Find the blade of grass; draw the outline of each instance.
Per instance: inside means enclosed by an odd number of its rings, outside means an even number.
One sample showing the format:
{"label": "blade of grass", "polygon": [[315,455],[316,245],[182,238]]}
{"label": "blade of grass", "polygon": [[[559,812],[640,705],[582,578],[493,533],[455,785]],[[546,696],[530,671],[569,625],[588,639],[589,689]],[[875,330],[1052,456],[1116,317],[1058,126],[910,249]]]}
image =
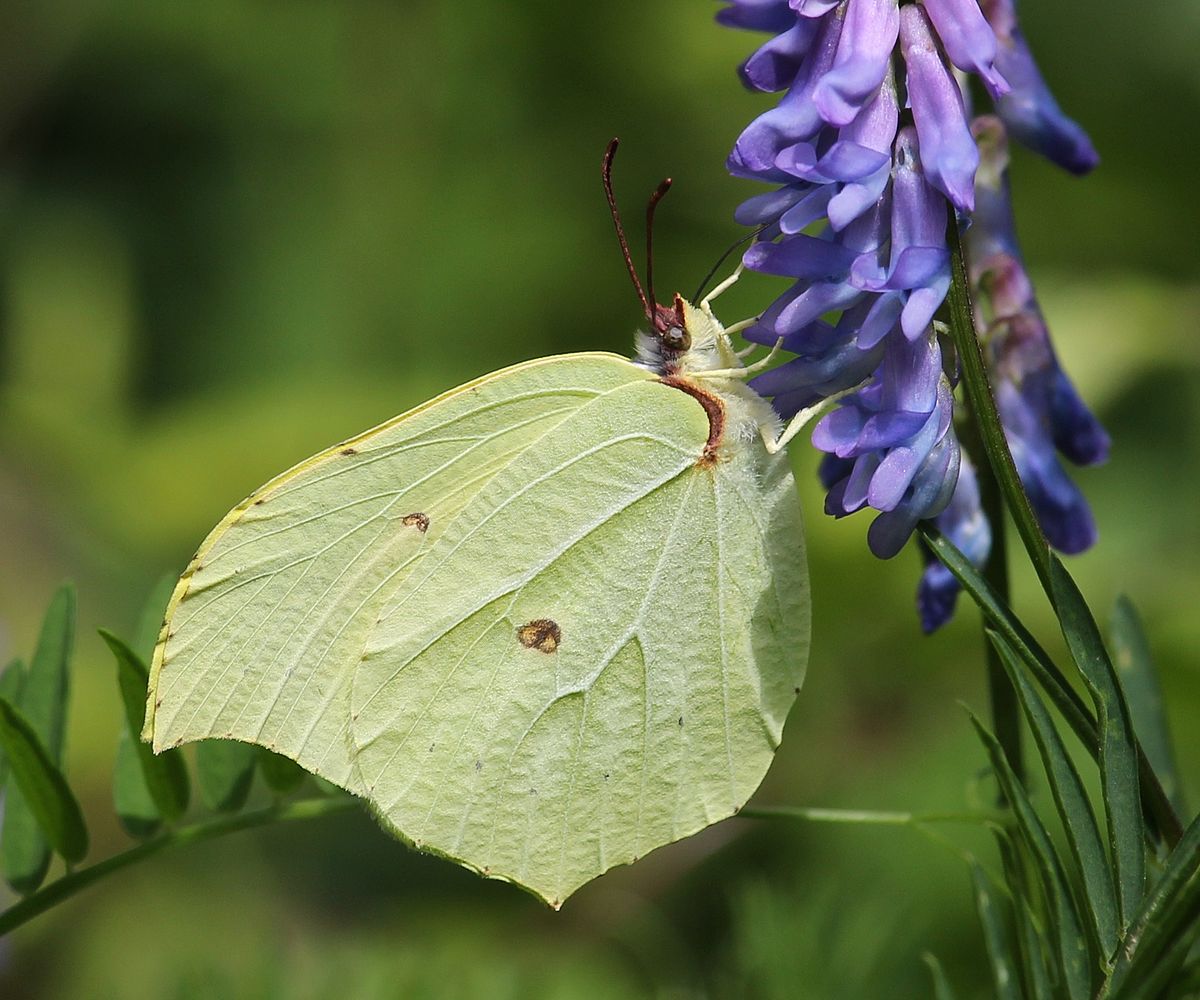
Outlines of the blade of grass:
{"label": "blade of grass", "polygon": [[[28,722],[53,763],[57,766],[62,760],[69,681],[69,667],[75,631],[76,605],[74,589],[64,584],[53,596],[47,608],[36,648],[23,682],[19,705],[21,713]],[[21,787],[10,787],[5,804],[5,819],[0,847],[6,880],[19,893],[26,894],[36,890],[45,877],[50,864],[51,846]]]}
{"label": "blade of grass", "polygon": [[24,801],[50,844],[70,864],[78,863],[87,853],[88,837],[81,810],[68,784],[31,724],[18,709],[5,699],[0,698],[0,742],[4,747],[15,784],[20,790]]}
{"label": "blade of grass", "polygon": [[1092,969],[1098,969],[1099,964],[1089,953],[1089,937],[1084,931],[1060,860],[1049,835],[1007,761],[997,740],[972,713],[970,718],[988,754],[994,772],[1011,806],[1020,832],[1036,864],[1045,894],[1050,903],[1049,917],[1056,942],[1059,972],[1071,1000],[1087,1000],[1091,995]]}
{"label": "blade of grass", "polygon": [[1081,778],[1067,752],[1048,710],[1028,679],[1014,651],[1003,638],[991,631],[990,636],[1016,692],[1032,731],[1067,838],[1068,844],[1082,879],[1089,917],[1102,954],[1110,960],[1116,950],[1119,933],[1119,910],[1109,862],[1098,825]]}
{"label": "blade of grass", "polygon": [[1181,787],[1164,709],[1161,687],[1142,623],[1134,605],[1126,595],[1120,595],[1117,600],[1110,622],[1109,632],[1113,658],[1121,684],[1125,692],[1136,735],[1167,796],[1178,812],[1182,813]]}
{"label": "blade of grass", "polygon": [[178,750],[169,750],[157,755],[153,753],[151,747],[140,740],[148,681],[148,669],[126,644],[108,631],[101,629],[100,634],[116,659],[118,682],[124,707],[127,725],[135,746],[147,788],[162,817],[169,822],[177,820],[186,810],[189,797],[189,781],[185,762]]}
{"label": "blade of grass", "polygon": [[1098,627],[1079,590],[1059,559],[1052,554],[1050,568],[1051,587],[1063,635],[1094,702],[1100,723],[1100,767],[1103,799],[1108,819],[1109,842],[1117,874],[1118,901],[1122,927],[1127,926],[1140,907],[1145,889],[1145,847],[1140,800],[1137,746],[1130,718],[1118,677],[1102,641]]}

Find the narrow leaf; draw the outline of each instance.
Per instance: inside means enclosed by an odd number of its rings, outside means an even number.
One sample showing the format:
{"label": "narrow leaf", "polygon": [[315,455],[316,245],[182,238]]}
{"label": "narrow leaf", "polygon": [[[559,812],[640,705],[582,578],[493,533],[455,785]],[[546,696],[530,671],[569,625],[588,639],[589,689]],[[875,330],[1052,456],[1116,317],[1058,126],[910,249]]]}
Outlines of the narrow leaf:
{"label": "narrow leaf", "polygon": [[48,607],[37,646],[26,677],[21,696],[21,711],[39,737],[54,762],[61,761],[64,741],[66,708],[69,684],[69,668],[75,632],[76,606],[74,588],[65,584],[54,595]]}
{"label": "narrow leaf", "polygon": [[1114,661],[1121,684],[1126,696],[1136,735],[1165,792],[1177,809],[1182,812],[1181,788],[1165,713],[1160,683],[1141,620],[1131,600],[1122,594],[1117,600],[1110,623],[1110,639]]}
{"label": "narrow leaf", "polygon": [[[1092,757],[1098,761],[1100,757],[1098,722],[1054,663],[966,557],[929,521],[921,521],[917,529],[933,554],[945,565],[976,603],[987,622],[1009,641],[1015,651],[1032,671],[1041,687]],[[1139,746],[1138,763],[1144,811],[1148,824],[1169,843],[1177,841],[1182,832],[1178,817]]]}
{"label": "narrow leaf", "polygon": [[130,836],[140,840],[150,837],[162,827],[163,817],[148,789],[136,746],[129,734],[127,727],[122,727],[119,733],[113,779],[114,807],[122,826]]}
{"label": "narrow leaf", "polygon": [[[1152,959],[1135,958],[1122,992],[1109,994],[1116,1000],[1160,1000],[1163,989],[1177,979],[1200,938],[1200,881],[1189,885],[1177,902],[1177,919],[1175,929],[1164,952]],[[1191,1000],[1195,1000],[1195,994],[1191,994]]]}
{"label": "narrow leaf", "polygon": [[[1046,949],[1046,935],[1041,924],[1041,895],[1031,882],[1027,866],[1020,848],[1004,830],[997,833],[997,841],[1004,868],[1006,882],[1012,901],[1020,963],[1026,996],[1033,1000],[1052,1000],[1054,994],[1052,985],[1053,977],[1050,967],[1051,958]],[[1030,897],[1031,892],[1038,893],[1036,899]]]}
{"label": "narrow leaf", "polygon": [[1013,773],[996,739],[972,714],[971,720],[983,742],[1002,790],[1013,809],[1017,825],[1038,869],[1043,888],[1050,905],[1050,918],[1057,940],[1060,977],[1067,987],[1067,995],[1073,1000],[1086,1000],[1091,994],[1091,969],[1099,965],[1090,960],[1088,943],[1058,856],[1049,835],[1037,814],[1024,789]]}
{"label": "narrow leaf", "polygon": [[117,667],[118,682],[122,697],[128,729],[133,738],[145,780],[145,784],[161,815],[169,822],[177,819],[186,811],[189,795],[189,784],[185,762],[177,749],[155,755],[149,745],[140,741],[148,679],[148,670],[137,656],[124,642],[102,628],[99,633],[115,656]]}
{"label": "narrow leaf", "polygon": [[1110,993],[1114,996],[1129,979],[1135,962],[1139,967],[1156,962],[1168,949],[1178,928],[1179,914],[1179,900],[1185,897],[1191,887],[1200,886],[1200,817],[1196,817],[1190,825],[1167,861],[1162,874],[1129,930],[1111,978]]}
{"label": "narrow leaf", "polygon": [[1047,708],[1033,687],[1011,647],[1001,636],[989,631],[989,635],[1021,703],[1032,730],[1058,812],[1066,831],[1069,846],[1081,876],[1092,925],[1103,955],[1110,958],[1116,950],[1119,931],[1119,917],[1116,894],[1109,863],[1099,828],[1081,778],[1065,747]]}
{"label": "narrow leaf", "polygon": [[254,745],[233,740],[203,740],[196,745],[196,775],[201,799],[211,810],[234,813],[244,805],[250,789],[258,756],[258,750]]}
{"label": "narrow leaf", "polygon": [[1067,679],[1032,635],[993,590],[987,581],[961,551],[929,522],[921,522],[917,527],[933,554],[942,562],[976,603],[988,624],[1006,639],[1022,660],[1088,751],[1098,758],[1098,726],[1095,718]]}
{"label": "narrow leaf", "polygon": [[1145,889],[1145,851],[1139,787],[1137,747],[1125,700],[1114,668],[1102,641],[1098,627],[1079,590],[1059,559],[1051,556],[1050,579],[1054,603],[1065,639],[1093,699],[1100,722],[1100,764],[1103,798],[1108,818],[1109,842],[1117,873],[1118,900],[1123,928],[1128,925],[1140,907]]}
{"label": "narrow leaf", "polygon": [[956,996],[953,991],[937,958],[932,953],[925,953],[921,958],[930,971],[934,990],[934,1000],[956,1000]]}
{"label": "narrow leaf", "polygon": [[[22,662],[18,659],[10,662],[0,674],[0,696],[6,699],[12,704],[19,704],[20,695],[24,677],[24,668]],[[7,767],[5,752],[0,747],[0,793],[4,789]]]}
{"label": "narrow leaf", "polygon": [[25,802],[52,846],[69,864],[79,862],[87,852],[88,838],[81,810],[65,779],[30,723],[19,710],[5,699],[0,699],[0,742],[4,746],[15,783],[22,793]]}
{"label": "narrow leaf", "polygon": [[1004,911],[989,877],[979,864],[973,860],[970,864],[975,900],[991,968],[996,1000],[1021,1000],[1021,989]]}
{"label": "narrow leaf", "polygon": [[307,772],[298,764],[291,759],[264,748],[259,748],[258,763],[264,779],[270,788],[279,795],[289,794],[298,788],[307,776]]}
{"label": "narrow leaf", "polygon": [[[74,589],[64,584],[53,596],[48,606],[35,651],[24,677],[19,702],[20,709],[55,766],[62,760],[69,681],[69,666],[74,637],[76,610]],[[5,804],[5,818],[0,846],[6,880],[19,893],[31,893],[41,884],[49,868],[51,849],[41,824],[22,790],[11,783]]]}
{"label": "narrow leaf", "polygon": [[178,574],[172,573],[161,577],[151,590],[140,614],[131,647],[145,663],[150,663],[165,616],[165,610],[178,579]]}

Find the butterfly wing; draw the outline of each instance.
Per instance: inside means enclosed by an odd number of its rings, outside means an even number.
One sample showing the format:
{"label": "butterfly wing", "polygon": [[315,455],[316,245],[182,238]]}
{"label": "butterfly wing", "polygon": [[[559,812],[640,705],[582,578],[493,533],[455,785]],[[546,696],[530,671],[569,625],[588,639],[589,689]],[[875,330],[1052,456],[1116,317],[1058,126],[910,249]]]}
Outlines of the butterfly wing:
{"label": "butterfly wing", "polygon": [[232,510],[206,539],[174,591],[153,660],[144,734],[159,749],[207,737],[232,738],[265,745],[351,791],[356,791],[348,733],[350,679],[381,611],[450,525],[496,475],[560,422],[613,388],[652,376],[615,355],[587,354],[529,362],[465,385],[360,436],[317,455],[267,484]]}
{"label": "butterfly wing", "polygon": [[734,443],[717,463],[702,460],[710,429],[705,412],[693,397],[656,381],[631,381],[597,397],[557,423],[472,497],[381,607],[352,681],[350,734],[359,787],[389,826],[413,842],[490,875],[520,883],[556,906],[575,888],[604,871],[735,813],[758,785],[773,755],[808,658],[808,592],[798,500],[785,456],[769,457],[759,441]]}

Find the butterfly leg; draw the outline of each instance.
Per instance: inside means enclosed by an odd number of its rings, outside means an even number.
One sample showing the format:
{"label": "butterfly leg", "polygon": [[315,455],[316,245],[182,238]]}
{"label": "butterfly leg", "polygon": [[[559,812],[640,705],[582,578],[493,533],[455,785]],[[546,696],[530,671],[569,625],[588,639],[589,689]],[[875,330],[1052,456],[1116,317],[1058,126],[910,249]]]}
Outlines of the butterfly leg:
{"label": "butterfly leg", "polygon": [[744,264],[739,263],[731,275],[715,286],[709,294],[702,300],[700,304],[702,308],[708,309],[712,301],[729,288],[739,279],[745,268]]}
{"label": "butterfly leg", "polygon": [[841,399],[860,390],[870,382],[869,378],[851,387],[833,394],[810,407],[802,409],[791,418],[784,429],[777,438],[772,437],[768,429],[760,426],[760,432],[768,454],[774,455],[786,448],[787,444],[811,421],[822,415]]}
{"label": "butterfly leg", "polygon": [[691,378],[745,378],[753,375],[763,370],[771,365],[782,349],[783,340],[781,336],[776,342],[769,353],[765,357],[750,365],[733,368],[697,371],[692,373]]}

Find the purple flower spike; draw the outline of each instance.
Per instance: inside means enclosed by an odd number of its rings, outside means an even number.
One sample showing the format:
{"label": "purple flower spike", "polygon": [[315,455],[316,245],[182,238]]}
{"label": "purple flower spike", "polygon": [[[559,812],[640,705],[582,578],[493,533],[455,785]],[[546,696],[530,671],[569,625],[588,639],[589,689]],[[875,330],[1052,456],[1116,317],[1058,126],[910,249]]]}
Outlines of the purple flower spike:
{"label": "purple flower spike", "polygon": [[923,0],[924,7],[951,62],[962,71],[976,73],[981,77],[993,99],[997,99],[1011,90],[1008,82],[995,65],[997,57],[997,40],[992,27],[985,18],[977,0]]}
{"label": "purple flower spike", "polygon": [[1011,85],[1011,92],[997,101],[997,111],[1011,135],[1030,148],[1078,176],[1087,173],[1099,163],[1099,156],[1083,128],[1062,112],[1041,75],[1017,23],[1014,0],[983,0],[983,10],[998,39],[997,64]]}
{"label": "purple flower spike", "polygon": [[[735,213],[739,222],[760,227],[759,239],[742,257],[747,267],[793,280],[743,336],[753,343],[781,345],[795,357],[750,382],[786,418],[838,397],[812,430],[812,443],[826,454],[820,469],[828,513],[838,518],[868,507],[878,512],[866,535],[872,552],[885,559],[900,551],[921,519],[932,519],[979,566],[986,560],[992,540],[973,469],[962,454],[953,429],[954,390],[932,322],[952,283],[946,231],[952,210],[973,215],[967,233],[972,277],[1001,417],[1019,472],[1051,544],[1075,552],[1091,543],[1096,531],[1085,501],[1059,464],[1059,454],[1081,465],[1104,460],[1109,440],[1058,365],[1016,241],[1008,199],[1002,127],[996,118],[979,120],[979,147],[968,123],[961,72],[977,74],[1020,137],[1073,170],[1084,169],[1096,160],[1087,138],[1054,104],[1015,25],[1012,0],[729,0],[722,22],[771,30],[777,34],[745,62],[742,77],[754,89],[786,92],[779,104],[746,127],[728,160],[732,174],[776,185],[776,190],[750,198]],[[940,565],[928,563],[917,595],[922,626],[930,632],[953,614],[958,584]],[[899,92],[906,94],[913,121],[900,130]]]}
{"label": "purple flower spike", "polygon": [[899,11],[896,0],[849,0],[832,68],[818,83],[813,92],[814,101],[824,121],[837,126],[846,125],[853,121],[866,102],[879,88],[889,68],[891,54],[895,46],[899,29]]}
{"label": "purple flower spike", "polygon": [[960,211],[969,212],[974,208],[974,177],[978,164],[978,153],[968,125],[961,91],[951,72],[942,59],[929,20],[921,6],[913,4],[902,7],[900,34],[907,70],[909,101],[913,111],[926,176]]}

